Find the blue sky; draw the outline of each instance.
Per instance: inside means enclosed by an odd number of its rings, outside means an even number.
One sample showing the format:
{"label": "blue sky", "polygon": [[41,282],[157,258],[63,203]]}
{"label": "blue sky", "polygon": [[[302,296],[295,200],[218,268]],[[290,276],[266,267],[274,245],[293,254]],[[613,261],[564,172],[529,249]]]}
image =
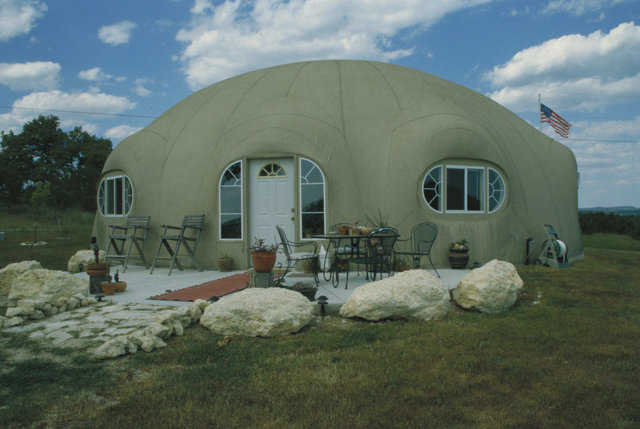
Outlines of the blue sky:
{"label": "blue sky", "polygon": [[[210,0],[98,1],[0,0],[0,131],[20,131],[23,124],[40,114],[57,114],[65,129],[80,126],[93,134],[110,138],[115,143],[141,128],[194,91],[237,74],[279,64],[316,59],[362,59],[383,61],[415,68],[463,85],[494,99],[548,135],[570,147],[576,156],[581,177],[579,207],[640,204],[640,0],[552,0],[534,1],[484,0],[320,0]],[[569,140],[558,137],[548,125],[538,124],[537,93],[546,104],[573,124]]]}

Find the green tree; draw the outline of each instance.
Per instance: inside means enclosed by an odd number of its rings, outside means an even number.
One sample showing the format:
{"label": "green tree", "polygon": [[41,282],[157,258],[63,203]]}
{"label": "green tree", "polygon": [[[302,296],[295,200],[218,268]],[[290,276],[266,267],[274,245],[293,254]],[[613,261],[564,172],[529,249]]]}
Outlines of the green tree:
{"label": "green tree", "polygon": [[22,133],[2,133],[0,161],[0,198],[10,204],[31,202],[31,196],[35,189],[36,183],[49,183],[52,203],[59,208],[78,205],[87,210],[96,209],[95,194],[98,180],[105,161],[112,149],[111,140],[99,138],[84,131],[79,126],[67,133],[60,128],[60,120],[55,116],[39,116],[23,126]]}

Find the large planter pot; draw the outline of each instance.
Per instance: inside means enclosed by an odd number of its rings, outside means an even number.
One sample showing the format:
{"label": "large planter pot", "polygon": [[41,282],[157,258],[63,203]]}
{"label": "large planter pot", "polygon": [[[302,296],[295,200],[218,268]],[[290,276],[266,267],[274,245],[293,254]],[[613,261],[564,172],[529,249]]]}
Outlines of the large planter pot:
{"label": "large planter pot", "polygon": [[469,254],[467,249],[462,250],[456,249],[449,249],[449,261],[451,268],[456,269],[461,269],[465,268],[468,264],[469,260]]}
{"label": "large planter pot", "polygon": [[267,273],[272,271],[276,261],[276,252],[269,252],[259,251],[252,253],[252,261],[253,267],[256,272],[263,273]]}
{"label": "large planter pot", "polygon": [[224,272],[232,271],[233,265],[233,259],[229,257],[222,257],[217,259],[217,264],[219,271]]}

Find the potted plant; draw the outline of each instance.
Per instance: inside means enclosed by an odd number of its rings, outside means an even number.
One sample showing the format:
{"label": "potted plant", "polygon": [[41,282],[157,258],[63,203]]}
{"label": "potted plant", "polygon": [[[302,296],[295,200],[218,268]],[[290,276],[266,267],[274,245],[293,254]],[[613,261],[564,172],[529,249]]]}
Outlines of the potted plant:
{"label": "potted plant", "polygon": [[233,265],[233,259],[226,253],[217,259],[217,266],[219,270],[219,271],[224,272],[232,271]]}
{"label": "potted plant", "polygon": [[276,262],[276,252],[278,247],[277,243],[272,245],[266,244],[264,239],[255,238],[253,244],[250,248],[253,267],[256,272],[265,273],[271,272]]}
{"label": "potted plant", "polygon": [[449,260],[451,268],[456,269],[461,269],[466,267],[468,263],[469,259],[469,247],[468,243],[466,239],[461,240],[456,242],[452,242],[449,247]]}

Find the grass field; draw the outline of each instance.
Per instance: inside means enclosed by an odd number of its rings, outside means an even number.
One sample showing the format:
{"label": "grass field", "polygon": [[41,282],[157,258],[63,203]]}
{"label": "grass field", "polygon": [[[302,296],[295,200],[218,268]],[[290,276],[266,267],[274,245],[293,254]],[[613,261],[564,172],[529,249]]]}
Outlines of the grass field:
{"label": "grass field", "polygon": [[435,322],[391,321],[375,323],[347,320],[332,316],[317,320],[298,334],[271,339],[235,337],[225,340],[198,326],[186,330],[184,336],[170,339],[168,348],[103,362],[91,361],[72,351],[45,351],[21,337],[0,336],[0,427],[148,427],[293,428],[544,427],[640,428],[640,250],[618,250],[629,245],[624,239],[607,236],[585,237],[585,260],[561,271],[537,266],[519,267],[526,290],[512,310],[495,316],[453,309],[445,320]]}
{"label": "grass field", "polygon": [[[11,215],[4,213],[0,214],[0,231],[5,231],[5,240],[0,240],[0,268],[10,263],[26,260],[38,260],[42,266],[49,269],[66,270],[69,258],[79,249],[88,249],[91,236],[94,214],[75,210],[68,210],[58,213],[58,217],[53,213],[42,215],[29,214],[25,215]],[[46,241],[46,246],[21,246],[22,242]]]}

